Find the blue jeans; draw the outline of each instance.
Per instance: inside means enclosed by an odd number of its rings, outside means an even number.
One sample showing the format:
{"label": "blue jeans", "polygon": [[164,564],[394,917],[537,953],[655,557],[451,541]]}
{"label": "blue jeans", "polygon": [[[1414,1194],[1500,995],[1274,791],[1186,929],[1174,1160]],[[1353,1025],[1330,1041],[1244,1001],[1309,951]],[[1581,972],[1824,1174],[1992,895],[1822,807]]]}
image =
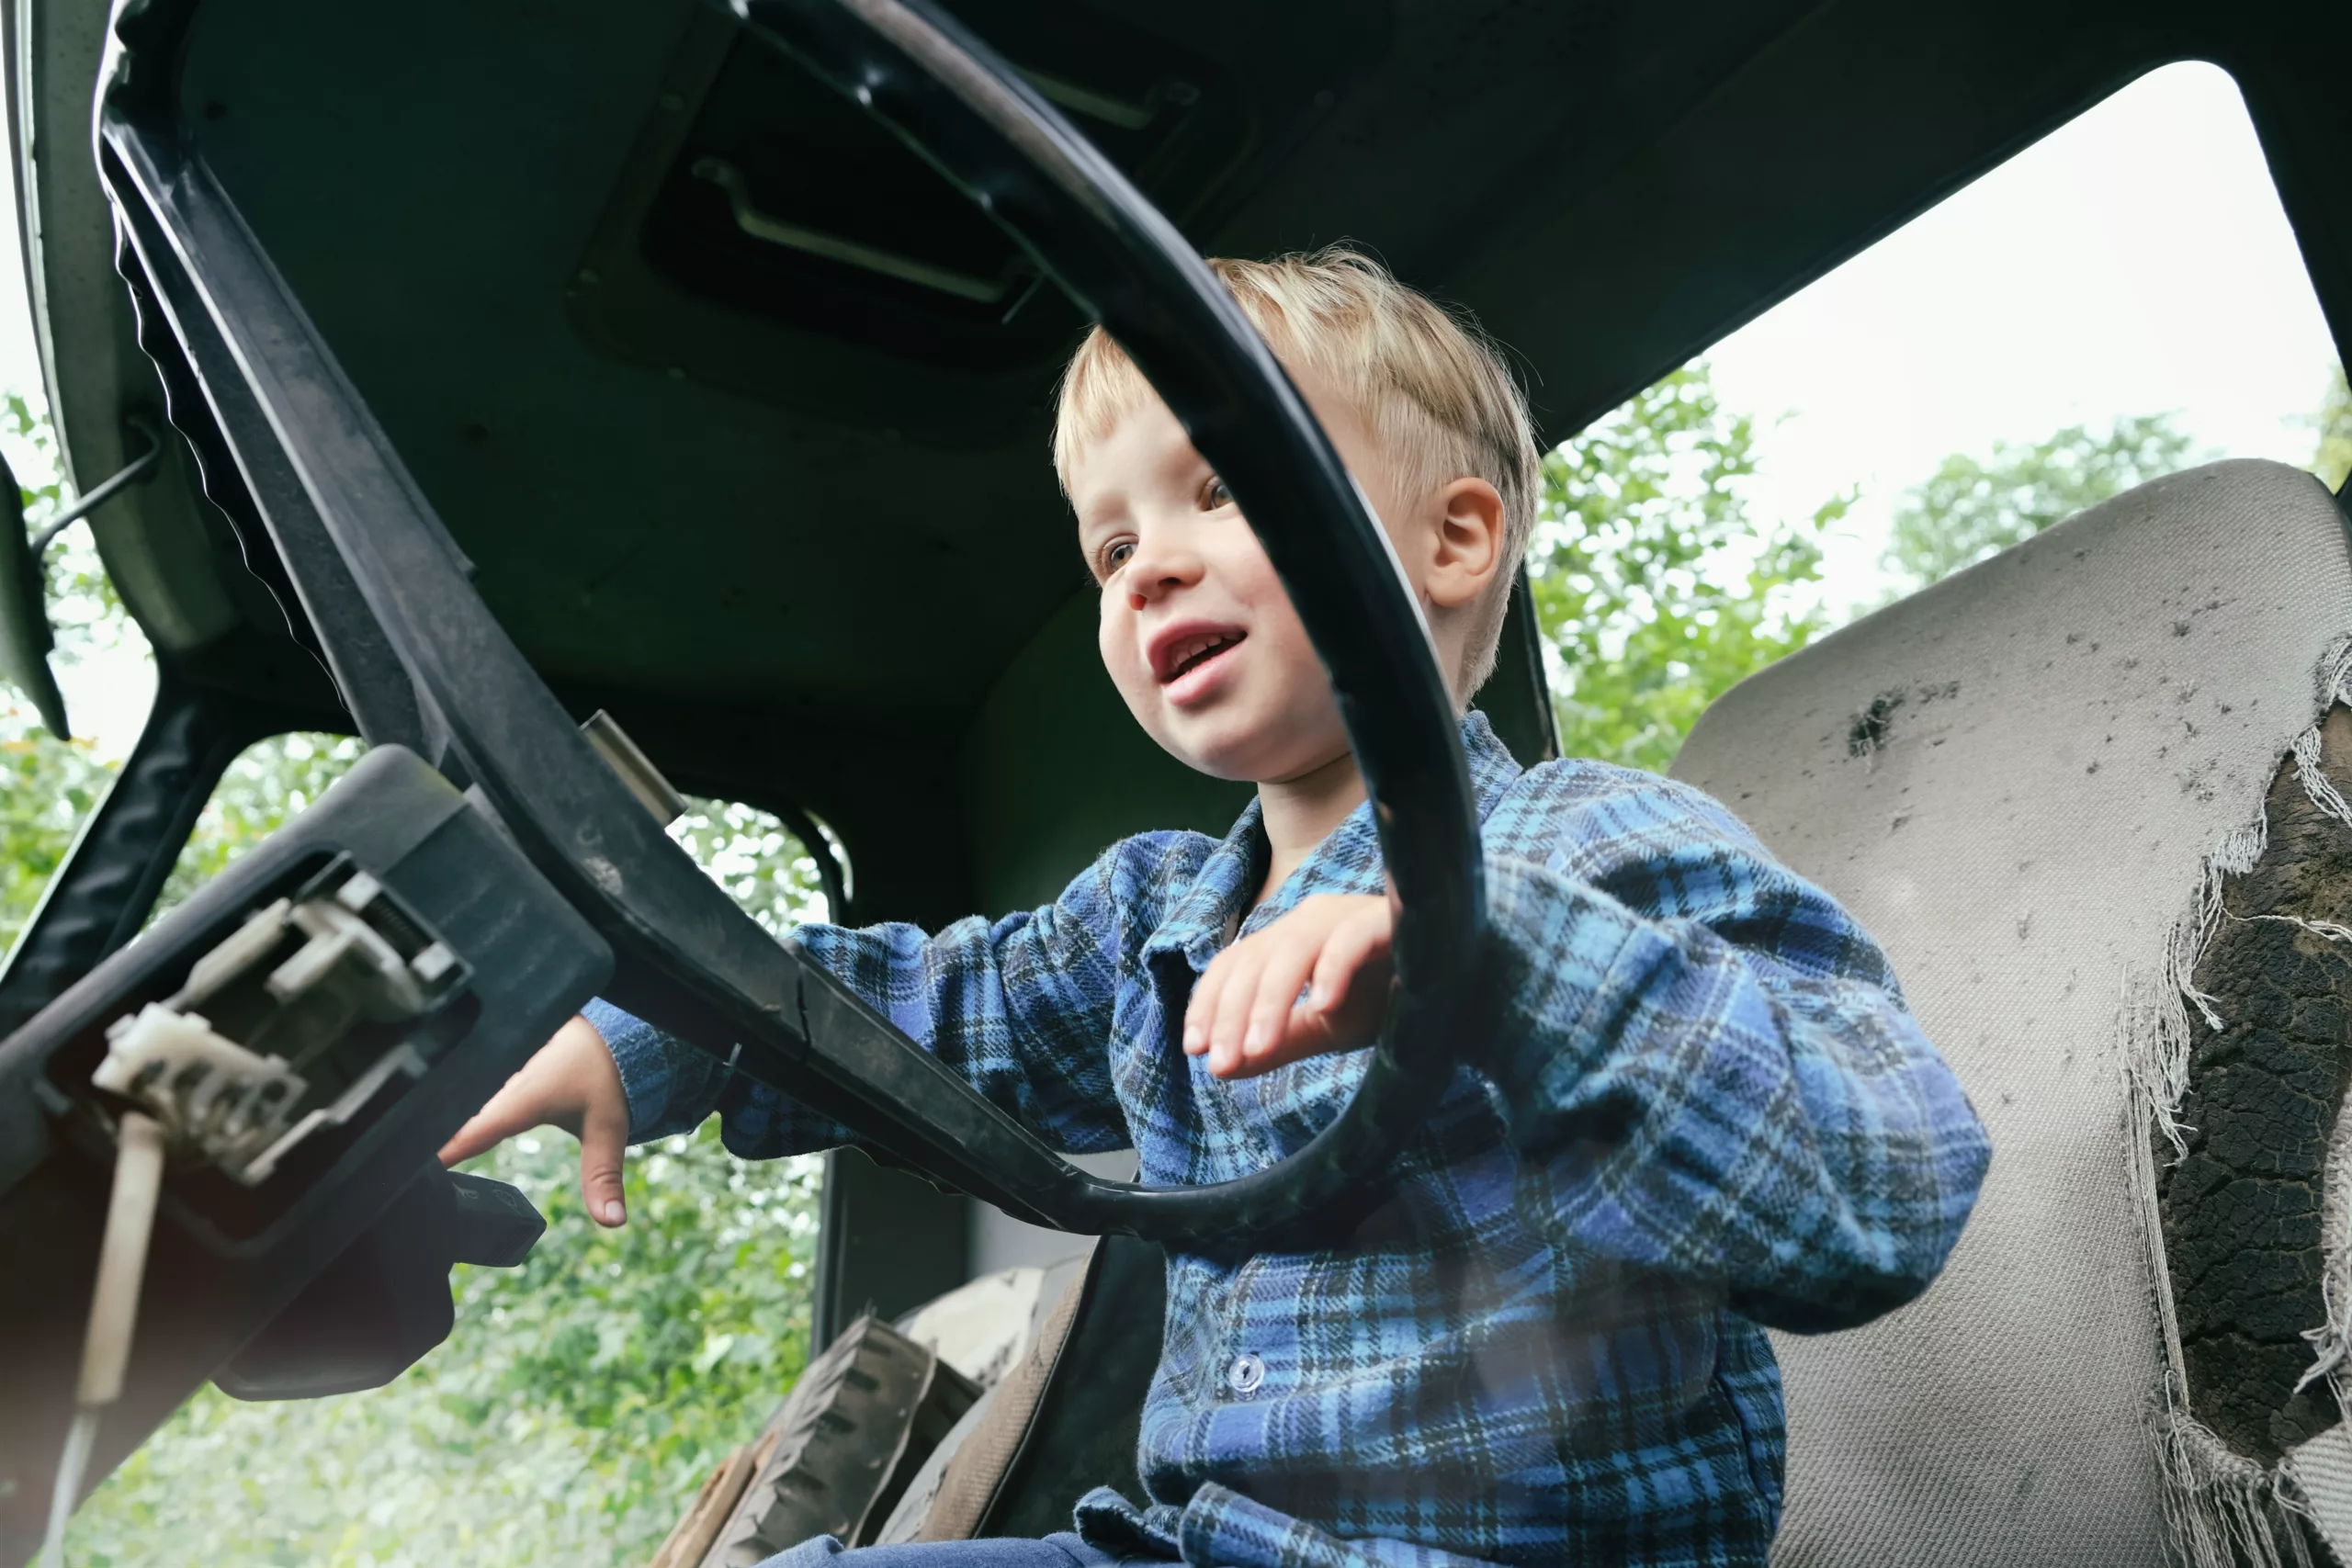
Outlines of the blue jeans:
{"label": "blue jeans", "polygon": [[1165,1560],[1154,1558],[1119,1558],[1089,1545],[1074,1533],[1059,1532],[1041,1539],[997,1538],[965,1540],[908,1543],[849,1550],[832,1536],[819,1536],[764,1561],[758,1568],[1117,1568],[1121,1564],[1162,1564]]}

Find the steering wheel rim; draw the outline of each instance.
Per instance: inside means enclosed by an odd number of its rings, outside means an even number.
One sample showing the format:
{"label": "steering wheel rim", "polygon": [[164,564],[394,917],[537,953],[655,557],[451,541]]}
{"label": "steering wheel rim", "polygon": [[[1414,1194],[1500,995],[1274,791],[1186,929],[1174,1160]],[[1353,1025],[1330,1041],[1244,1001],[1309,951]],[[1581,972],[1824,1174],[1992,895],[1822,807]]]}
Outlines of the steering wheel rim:
{"label": "steering wheel rim", "polygon": [[143,291],[142,340],[175,394],[171,417],[198,451],[208,493],[243,528],[266,528],[367,739],[422,753],[496,816],[534,868],[611,943],[618,968],[606,995],[689,1041],[718,1043],[737,1071],[849,1126],[861,1139],[1019,1217],[1060,1229],[1218,1247],[1295,1222],[1386,1163],[1435,1103],[1453,1070],[1452,1041],[1476,1026],[1486,919],[1476,810],[1449,694],[1391,549],[1309,410],[1237,307],[1172,227],[1001,61],[920,0],[735,0],[752,28],[881,119],[982,206],[1123,343],[1246,508],[1331,675],[1402,908],[1396,950],[1400,989],[1351,1102],[1301,1149],[1263,1170],[1214,1186],[1159,1188],[1108,1181],[1078,1169],[841,983],[772,939],[674,845],[596,753],[472,587],[467,563],[210,168],[189,152],[175,70],[200,0],[153,0],[118,15],[94,126],[100,175],[116,207],[125,270]]}
{"label": "steering wheel rim", "polygon": [[[733,0],[738,13],[809,72],[854,100],[971,198],[1122,345],[1220,475],[1267,551],[1332,680],[1400,906],[1396,943],[1397,994],[1366,1075],[1346,1111],[1301,1150],[1258,1176],[1190,1189],[1148,1189],[1125,1183],[1090,1201],[1107,1204],[1105,1229],[1137,1201],[1165,1213],[1231,1212],[1248,1229],[1297,1216],[1271,1211],[1316,1206],[1392,1155],[1433,1104],[1453,1065],[1449,1046],[1469,1018],[1487,926],[1477,814],[1449,689],[1394,548],[1307,404],[1237,303],[1175,227],[1013,68],[927,0]],[[1321,1190],[1306,1205],[1262,1188],[1268,1177]]]}

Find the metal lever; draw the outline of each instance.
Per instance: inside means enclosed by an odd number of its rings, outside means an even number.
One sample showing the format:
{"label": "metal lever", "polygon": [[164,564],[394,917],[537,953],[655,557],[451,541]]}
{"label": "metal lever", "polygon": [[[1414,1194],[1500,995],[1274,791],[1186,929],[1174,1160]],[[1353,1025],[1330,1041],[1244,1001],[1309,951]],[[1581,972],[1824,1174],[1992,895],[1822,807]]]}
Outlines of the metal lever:
{"label": "metal lever", "polygon": [[691,170],[695,176],[717,186],[727,195],[737,227],[745,234],[763,242],[984,304],[1001,302],[1012,287],[1012,279],[989,280],[786,221],[755,206],[742,173],[725,160],[708,156],[696,160]]}
{"label": "metal lever", "polygon": [[154,468],[164,452],[164,444],[153,425],[144,415],[131,415],[127,423],[148,441],[148,450],[80,497],[64,510],[50,518],[30,538],[28,548],[36,558],[63,529],[85,517],[128,487],[144,479]]}
{"label": "metal lever", "polygon": [[639,801],[665,827],[685,813],[689,804],[605,709],[599,708],[579,727],[583,737]]}

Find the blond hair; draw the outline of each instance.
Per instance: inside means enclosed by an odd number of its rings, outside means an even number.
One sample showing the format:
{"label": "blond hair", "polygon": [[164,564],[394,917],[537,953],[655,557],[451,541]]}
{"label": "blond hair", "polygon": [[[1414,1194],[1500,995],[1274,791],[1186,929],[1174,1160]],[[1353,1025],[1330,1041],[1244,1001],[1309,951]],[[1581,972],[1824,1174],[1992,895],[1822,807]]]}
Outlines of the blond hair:
{"label": "blond hair", "polygon": [[[1262,262],[1214,258],[1208,264],[1283,363],[1315,376],[1363,420],[1401,482],[1420,496],[1463,476],[1486,479],[1502,498],[1505,547],[1491,587],[1475,608],[1465,645],[1461,696],[1473,694],[1493,671],[1510,591],[1532,527],[1540,459],[1523,395],[1497,349],[1477,327],[1398,281],[1383,265],[1351,247],[1333,246]],[[1065,490],[1078,452],[1151,391],[1126,353],[1099,326],[1088,333],[1069,365],[1058,389],[1052,457]]]}

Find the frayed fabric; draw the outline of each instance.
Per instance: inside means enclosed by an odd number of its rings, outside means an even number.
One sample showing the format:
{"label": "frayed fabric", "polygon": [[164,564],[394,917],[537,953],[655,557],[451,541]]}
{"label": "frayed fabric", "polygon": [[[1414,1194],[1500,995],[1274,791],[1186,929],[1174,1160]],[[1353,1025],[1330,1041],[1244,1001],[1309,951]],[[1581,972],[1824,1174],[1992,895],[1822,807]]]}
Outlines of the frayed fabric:
{"label": "frayed fabric", "polygon": [[2166,1486],[2166,1514],[2177,1559],[2190,1568],[2316,1568],[2301,1530],[2289,1514],[2308,1514],[2290,1479],[2278,1469],[2267,1468],[2227,1450],[2210,1431],[2187,1415],[2186,1392],[2177,1374],[2169,1378],[2154,1416],[2155,1436]]}
{"label": "frayed fabric", "polygon": [[[2258,805],[2254,818],[2225,832],[2206,857],[2188,909],[2173,924],[2157,974],[2125,976],[2121,1020],[2123,1055],[2133,1089],[2126,1134],[2134,1194],[2149,1244],[2151,1285],[2168,1368],[2151,1401],[2150,1424],[2165,1484],[2165,1507],[2176,1560],[2187,1568],[2314,1568],[2301,1520],[2313,1518],[2289,1458],[2267,1466],[2231,1451],[2190,1410],[2184,1355],[2157,1203],[2157,1145],[2166,1164],[2186,1156],[2188,1133],[2178,1120],[2188,1080],[2194,1036],[2190,1011],[2215,1032],[2225,1027],[2215,998],[2196,987],[2195,973],[2224,920],[2280,920],[2333,942],[2352,942],[2352,931],[2332,922],[2280,915],[2236,916],[2222,901],[2226,883],[2255,869],[2267,845],[2267,813]],[[2331,1138],[2323,1196],[2324,1322],[2304,1332],[2314,1359],[2296,1387],[2326,1381],[2346,1422],[2352,1424],[2352,1117],[2339,1116]],[[2352,805],[2321,768],[2321,726],[2335,705],[2352,705],[2352,633],[2333,641],[2315,672],[2317,719],[2290,744],[2298,782],[2316,807],[2352,827]]]}

